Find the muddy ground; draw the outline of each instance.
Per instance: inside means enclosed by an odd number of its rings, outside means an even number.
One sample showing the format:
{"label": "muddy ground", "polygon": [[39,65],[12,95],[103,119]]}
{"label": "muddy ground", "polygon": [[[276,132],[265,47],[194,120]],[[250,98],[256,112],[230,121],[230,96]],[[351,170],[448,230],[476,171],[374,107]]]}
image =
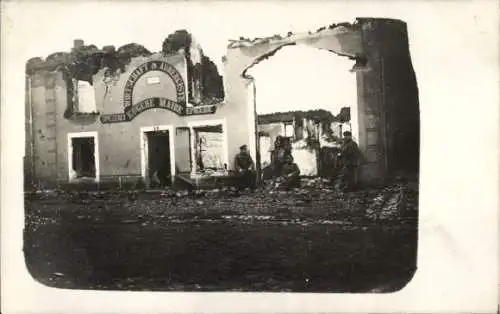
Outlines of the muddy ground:
{"label": "muddy ground", "polygon": [[225,191],[200,191],[187,194],[168,192],[46,192],[26,195],[25,255],[28,268],[33,277],[45,285],[62,288],[117,290],[188,291],[282,291],[305,292],[391,292],[402,288],[411,278],[416,269],[418,192],[416,183],[400,184],[341,194],[330,189],[314,187],[287,192],[263,188],[255,192],[233,195]]}

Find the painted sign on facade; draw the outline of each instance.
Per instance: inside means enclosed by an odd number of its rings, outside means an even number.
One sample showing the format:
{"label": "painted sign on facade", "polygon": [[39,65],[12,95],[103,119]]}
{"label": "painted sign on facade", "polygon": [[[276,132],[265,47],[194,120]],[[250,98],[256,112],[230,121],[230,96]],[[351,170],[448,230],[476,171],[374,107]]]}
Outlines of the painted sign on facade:
{"label": "painted sign on facade", "polygon": [[129,107],[133,105],[132,100],[133,91],[134,87],[137,82],[142,76],[148,72],[153,71],[160,71],[170,76],[175,85],[176,89],[177,97],[177,103],[181,104],[185,104],[186,100],[185,85],[182,77],[178,71],[174,67],[168,63],[164,61],[149,61],[138,66],[130,75],[125,85],[123,99],[123,104],[125,108]]}
{"label": "painted sign on facade", "polygon": [[[123,98],[124,113],[102,115],[100,118],[102,123],[113,123],[130,121],[144,111],[155,108],[169,110],[181,116],[205,114],[211,114],[215,112],[216,105],[191,107],[186,107],[186,88],[182,77],[175,67],[164,61],[149,61],[138,66],[130,75],[125,84]],[[145,99],[135,104],[133,102],[133,90],[139,78],[151,71],[160,71],[167,74],[171,78],[175,85],[177,100],[165,98],[155,97]]]}

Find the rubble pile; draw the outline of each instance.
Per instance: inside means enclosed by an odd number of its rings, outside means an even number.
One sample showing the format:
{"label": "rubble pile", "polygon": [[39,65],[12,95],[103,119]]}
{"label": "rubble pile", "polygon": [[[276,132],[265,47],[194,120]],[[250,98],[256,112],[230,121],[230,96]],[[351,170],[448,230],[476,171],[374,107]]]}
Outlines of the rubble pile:
{"label": "rubble pile", "polygon": [[[368,223],[382,222],[415,221],[418,217],[418,185],[406,183],[393,183],[383,188],[377,187],[366,188],[353,192],[342,192],[334,188],[328,179],[320,178],[302,178],[300,186],[290,190],[282,188],[279,177],[264,181],[256,191],[247,190],[239,191],[233,187],[225,187],[213,189],[183,190],[168,189],[152,191],[103,191],[87,192],[50,190],[27,196],[27,221],[36,224],[53,223],[53,221],[33,221],[34,217],[39,216],[41,212],[50,212],[51,218],[59,219],[62,214],[68,219],[73,220],[69,215],[87,215],[89,220],[94,216],[103,214],[110,220],[127,212],[134,215],[153,218],[174,216],[185,217],[215,217],[223,215],[269,215],[277,217],[324,219]],[[33,206],[29,205],[33,200]]]}
{"label": "rubble pile", "polygon": [[[330,180],[323,178],[317,177],[312,178],[301,178],[301,183],[300,188],[295,189],[292,191],[299,192],[306,192],[312,190],[316,190],[322,192],[333,192],[333,187]],[[263,182],[263,189],[269,191],[282,189],[282,181],[280,177],[274,177]]]}
{"label": "rubble pile", "polygon": [[416,209],[415,203],[408,202],[409,195],[411,194],[403,184],[397,184],[386,187],[377,193],[377,196],[373,198],[366,210],[366,217],[373,220],[382,221],[387,221],[399,219],[406,212]]}

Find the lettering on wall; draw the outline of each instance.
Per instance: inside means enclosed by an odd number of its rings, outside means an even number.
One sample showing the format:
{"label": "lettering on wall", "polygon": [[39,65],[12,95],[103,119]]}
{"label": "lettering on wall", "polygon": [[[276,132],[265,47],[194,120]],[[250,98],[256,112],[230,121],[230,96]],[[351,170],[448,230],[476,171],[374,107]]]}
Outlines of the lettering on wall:
{"label": "lettering on wall", "polygon": [[[103,115],[100,118],[102,123],[113,123],[130,121],[144,111],[155,108],[169,110],[181,116],[207,114],[213,114],[216,109],[215,105],[191,107],[186,107],[186,90],[184,82],[179,72],[171,65],[164,61],[150,61],[140,65],[132,72],[128,78],[124,88],[123,100],[124,112],[120,113]],[[133,91],[136,84],[140,77],[151,71],[160,71],[167,74],[171,78],[175,85],[177,97],[176,101],[166,98],[154,97],[145,99],[133,105]]]}

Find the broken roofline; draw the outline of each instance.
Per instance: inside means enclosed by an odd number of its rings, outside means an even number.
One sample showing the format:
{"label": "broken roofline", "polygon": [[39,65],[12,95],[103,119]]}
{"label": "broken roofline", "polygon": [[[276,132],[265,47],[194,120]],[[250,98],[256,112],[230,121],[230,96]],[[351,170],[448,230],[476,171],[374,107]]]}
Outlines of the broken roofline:
{"label": "broken roofline", "polygon": [[268,124],[286,122],[290,122],[298,118],[304,118],[320,122],[320,121],[333,123],[334,122],[346,122],[350,120],[350,107],[342,107],[338,115],[333,115],[330,111],[323,109],[299,110],[290,111],[284,112],[277,112],[265,114],[260,114],[257,116],[258,124]]}
{"label": "broken roofline", "polygon": [[227,48],[234,49],[243,47],[247,48],[253,46],[261,44],[268,44],[270,43],[275,44],[292,45],[303,39],[310,38],[314,38],[315,36],[319,36],[339,34],[350,31],[356,31],[360,29],[360,25],[364,23],[368,23],[372,21],[383,21],[397,23],[406,25],[406,22],[398,19],[380,18],[376,18],[356,17],[354,23],[343,22],[335,24],[335,23],[320,28],[313,32],[310,31],[301,33],[288,32],[287,36],[282,36],[278,34],[266,37],[257,37],[253,39],[240,37],[239,41],[230,39]]}
{"label": "broken roofline", "polygon": [[[45,60],[39,57],[29,59],[26,64],[26,74],[30,75],[38,71],[61,71],[66,78],[87,81],[92,85],[96,74],[101,70],[105,70],[104,77],[120,75],[126,71],[128,65],[136,58],[146,58],[163,56],[167,58],[172,55],[182,55],[186,61],[188,83],[187,88],[188,100],[191,104],[200,105],[209,105],[222,102],[225,97],[223,79],[216,64],[207,56],[203,54],[201,47],[189,32],[185,30],[178,30],[168,36],[163,40],[161,52],[153,53],[140,44],[130,43],[122,46],[117,50],[112,46],[104,46],[101,50],[94,45],[85,45],[82,39],[74,40],[74,45],[70,52],[58,52],[50,54]],[[192,59],[191,49],[198,51],[196,60]]]}
{"label": "broken roofline", "polygon": [[[402,20],[382,18],[356,18],[354,23],[346,23],[332,24],[327,27],[320,28],[314,33],[310,32],[293,34],[291,31],[285,36],[275,35],[270,37],[250,39],[242,38],[239,40],[231,40],[227,50],[236,49],[240,49],[256,57],[253,61],[244,67],[241,74],[242,78],[253,79],[252,76],[247,74],[248,70],[262,61],[271,57],[284,47],[288,46],[304,44],[308,46],[315,46],[314,42],[318,42],[327,37],[335,37],[339,40],[338,45],[338,49],[326,45],[322,47],[318,46],[315,48],[327,50],[339,56],[348,58],[357,62],[351,71],[354,71],[357,65],[366,65],[367,58],[364,54],[360,42],[356,43],[345,37],[362,37],[362,29],[366,27],[371,27],[371,22],[378,22],[399,24],[402,28],[406,29],[406,23]],[[260,53],[255,53],[260,49],[264,50]],[[340,41],[344,41],[344,46]]]}
{"label": "broken roofline", "polygon": [[[327,27],[323,27],[319,29],[314,33],[311,32],[296,34],[289,32],[286,37],[275,35],[271,37],[259,38],[252,40],[243,38],[238,41],[233,41],[228,45],[228,50],[235,49],[243,50],[245,55],[256,57],[242,68],[241,76],[246,79],[253,79],[253,77],[247,73],[253,66],[275,55],[278,51],[287,46],[298,45],[302,44],[326,50],[339,56],[346,57],[357,62],[351,71],[355,69],[358,64],[362,66],[367,64],[366,56],[363,52],[361,41],[363,27],[371,27],[371,22],[379,22],[403,24],[405,29],[407,24],[399,20],[372,18],[357,18],[353,24],[348,23],[332,24]],[[323,43],[316,46],[316,44],[327,38],[336,38],[337,43],[332,45]]]}
{"label": "broken roofline", "polygon": [[[167,56],[178,53],[184,48],[183,54],[189,58],[189,49],[195,40],[193,36],[187,30],[181,29],[169,34],[162,42],[162,49],[158,52],[152,52],[140,44],[134,42],[123,45],[117,49],[112,45],[104,45],[100,50],[95,44],[84,44],[83,39],[74,39],[74,45],[70,51],[59,51],[51,54],[44,58],[39,56],[30,58],[26,63],[26,72],[29,73],[38,70],[46,70],[53,71],[62,66],[66,66],[79,61],[95,57],[104,57],[124,60],[141,56],[146,57],[153,55],[162,55]],[[175,46],[180,46],[174,51],[166,51],[166,41]],[[212,62],[210,58],[203,53],[203,49],[199,47],[201,55],[209,61]],[[179,38],[179,36],[188,36],[185,38]]]}
{"label": "broken roofline", "polygon": [[[328,34],[339,34],[342,32],[359,30],[360,24],[367,23],[371,21],[385,21],[407,25],[404,21],[396,19],[380,18],[361,18],[357,17],[354,23],[350,23],[346,22],[334,24],[317,29],[314,33],[310,32],[298,34],[294,34],[290,32],[285,36],[278,35],[262,38],[246,39],[248,38],[240,38],[240,40],[229,40],[228,49],[233,49],[241,47],[250,47],[256,45],[269,43],[278,44],[282,41],[283,45],[293,45],[301,39],[310,38],[314,38],[314,36],[322,36]],[[56,70],[57,67],[71,62],[71,56],[74,51],[68,52],[59,52],[53,53],[46,57],[33,57],[28,60],[26,66],[26,72],[41,70]],[[114,51],[114,46],[105,45],[102,49],[98,49],[95,45],[87,45],[87,47],[96,47],[94,48],[84,52],[85,56],[90,56],[94,54],[106,54]],[[121,46],[121,48],[131,45],[141,46],[140,44],[132,43]],[[355,58],[358,56],[348,55],[346,57]],[[151,52],[148,54],[156,54]]]}
{"label": "broken roofline", "polygon": [[333,24],[328,27],[324,27],[319,29],[315,32],[294,33],[290,32],[285,36],[277,35],[261,38],[259,37],[252,39],[242,37],[238,40],[229,40],[230,42],[227,47],[227,48],[231,49],[242,48],[242,47],[247,48],[258,45],[262,44],[289,45],[293,45],[300,41],[304,39],[318,37],[326,35],[331,35],[338,34],[354,30],[354,25],[346,24],[331,26],[335,24]]}
{"label": "broken roofline", "polygon": [[[74,47],[68,52],[61,52],[61,51],[53,53],[44,58],[40,57],[34,57],[29,59],[26,64],[26,73],[39,70],[46,70],[53,71],[59,68],[90,57],[96,57],[98,56],[103,57],[113,55],[117,58],[123,58],[130,54],[129,48],[132,47],[140,49],[136,54],[130,57],[143,56],[149,56],[162,53],[152,53],[143,46],[136,43],[130,43],[120,47],[116,51],[115,46],[105,45],[100,49],[96,46],[92,44],[81,47]],[[74,40],[75,44],[82,40]]]}

